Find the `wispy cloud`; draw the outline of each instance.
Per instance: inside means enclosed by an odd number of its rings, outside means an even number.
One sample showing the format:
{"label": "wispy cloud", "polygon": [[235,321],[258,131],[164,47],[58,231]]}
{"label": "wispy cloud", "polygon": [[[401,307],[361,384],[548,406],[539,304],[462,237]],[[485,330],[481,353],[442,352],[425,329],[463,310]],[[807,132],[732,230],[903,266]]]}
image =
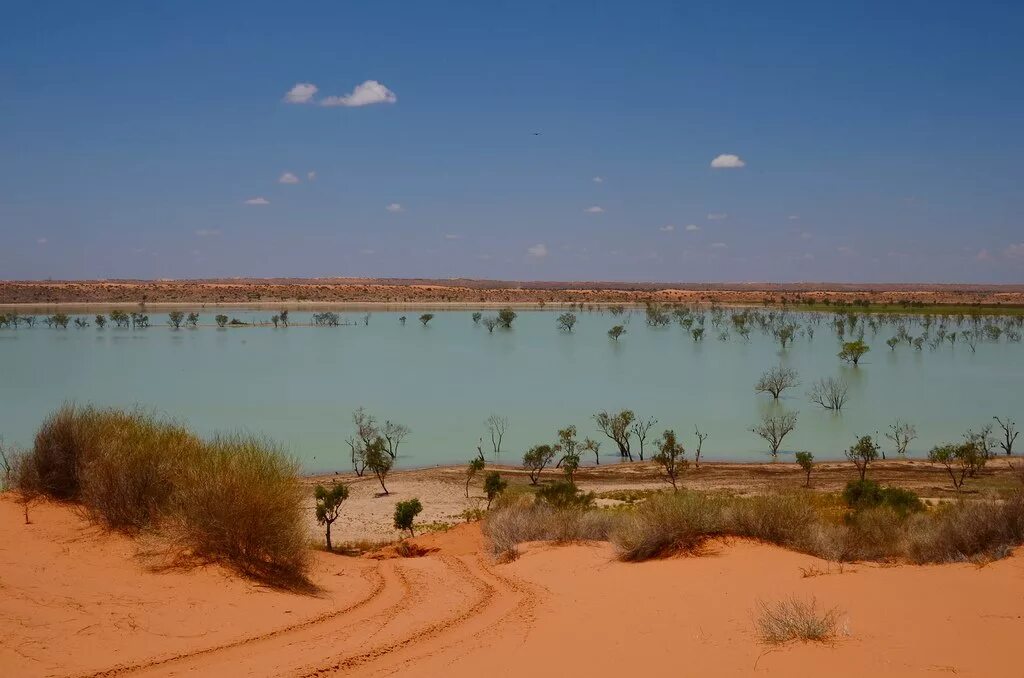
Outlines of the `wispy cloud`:
{"label": "wispy cloud", "polygon": [[443,236],[445,240],[453,241],[451,240],[457,240],[461,237],[457,234],[447,233]]}
{"label": "wispy cloud", "polygon": [[595,176],[592,178],[592,182],[600,184],[604,182],[604,178],[600,176]]}
{"label": "wispy cloud", "polygon": [[49,242],[47,237],[41,237],[36,240],[37,244],[41,246],[45,245]]}
{"label": "wispy cloud", "polygon": [[841,255],[846,256],[852,256],[856,254],[856,250],[848,246],[843,245],[836,248],[836,252]]}
{"label": "wispy cloud", "polygon": [[311,103],[318,90],[317,86],[311,83],[297,83],[293,88],[286,93],[284,100],[286,103],[297,104],[304,104]]}
{"label": "wispy cloud", "polygon": [[584,211],[591,214],[599,214],[605,211],[603,207],[595,206],[597,205],[586,208]]}
{"label": "wispy cloud", "polygon": [[543,243],[539,243],[527,248],[527,253],[530,257],[539,259],[548,256],[548,247]]}
{"label": "wispy cloud", "polygon": [[317,176],[317,172],[315,171],[310,171],[306,173],[307,179],[307,180],[311,182],[316,180]]}
{"label": "wispy cloud", "polygon": [[195,231],[195,235],[201,237],[208,237],[219,236],[222,232],[218,229],[199,229]]}
{"label": "wispy cloud", "polygon": [[394,103],[398,100],[394,92],[381,83],[375,80],[368,80],[356,86],[348,95],[326,97],[319,102],[322,106],[332,107],[334,106],[357,107],[385,103]]}
{"label": "wispy cloud", "polygon": [[389,203],[385,208],[388,212],[397,213],[404,211],[404,207],[399,203]]}
{"label": "wispy cloud", "polygon": [[801,219],[799,215],[794,214],[792,215],[788,215],[786,219],[794,221]]}
{"label": "wispy cloud", "polygon": [[296,184],[300,183],[300,179],[294,174],[290,172],[285,172],[279,177],[278,182],[282,184]]}
{"label": "wispy cloud", "polygon": [[375,252],[375,250],[367,248],[363,249],[359,249],[359,254],[365,256],[373,255]]}
{"label": "wispy cloud", "polygon": [[1024,260],[1024,242],[1018,243],[1011,244],[1004,249],[1003,254],[1005,257],[1016,260]]}
{"label": "wispy cloud", "polygon": [[728,213],[710,213],[707,215],[707,219],[713,221],[724,220],[728,218]]}
{"label": "wispy cloud", "polygon": [[691,224],[686,225],[685,230],[689,232],[695,232],[700,230],[699,226],[691,223]]}
{"label": "wispy cloud", "polygon": [[255,197],[244,201],[245,204],[250,205],[269,205],[270,201],[263,197]]}
{"label": "wispy cloud", "polygon": [[723,242],[714,242],[709,245],[710,248],[715,249],[725,249],[727,246],[727,244]]}
{"label": "wispy cloud", "polygon": [[734,169],[744,167],[746,163],[737,155],[733,154],[720,154],[712,160],[710,164],[711,168],[720,169]]}
{"label": "wispy cloud", "polygon": [[664,232],[673,232],[676,228],[673,224],[670,224],[659,227],[659,231]]}

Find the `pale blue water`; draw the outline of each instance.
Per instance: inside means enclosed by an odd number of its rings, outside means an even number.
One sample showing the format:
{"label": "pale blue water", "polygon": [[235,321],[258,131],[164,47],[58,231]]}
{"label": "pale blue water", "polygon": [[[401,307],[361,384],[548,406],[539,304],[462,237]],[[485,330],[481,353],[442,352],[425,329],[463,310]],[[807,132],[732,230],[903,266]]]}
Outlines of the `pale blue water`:
{"label": "pale blue water", "polygon": [[[918,351],[904,343],[893,352],[883,342],[896,331],[889,325],[865,336],[872,349],[857,368],[843,365],[836,356],[840,345],[824,314],[812,340],[803,335],[783,352],[775,340],[754,328],[747,343],[732,331],[729,341],[720,341],[709,317],[705,341],[696,344],[681,326],[648,328],[640,311],[616,321],[608,312],[581,312],[573,334],[559,333],[554,322],[558,311],[520,311],[512,330],[488,331],[472,323],[469,312],[439,312],[427,328],[416,321],[420,311],[374,312],[367,327],[357,312],[342,314],[356,325],[328,328],[294,325],[309,321],[309,313],[292,312],[292,327],[215,328],[212,312],[203,312],[201,328],[173,330],[165,325],[166,314],[151,309],[153,327],[138,330],[88,327],[0,329],[0,432],[8,444],[28,445],[43,418],[64,401],[128,407],[137,404],[184,421],[203,434],[229,430],[263,433],[279,441],[311,471],[347,469],[352,410],[362,405],[381,419],[390,418],[412,428],[399,465],[406,467],[462,462],[474,455],[487,415],[498,412],[511,420],[501,460],[513,463],[529,445],[555,441],[556,429],[575,423],[581,435],[603,440],[603,461],[618,461],[614,446],[597,431],[591,416],[600,409],[628,408],[660,420],[654,431],[673,427],[692,451],[694,425],[711,434],[704,446],[705,459],[765,460],[768,446],[750,431],[763,412],[779,407],[800,412],[797,428],[785,441],[784,450],[812,450],[818,459],[837,458],[858,434],[881,434],[897,415],[916,426],[920,435],[910,448],[915,457],[941,441],[958,439],[967,428],[984,426],[997,414],[1024,422],[1024,344],[1010,341],[979,342],[975,354],[963,343]],[[840,375],[850,382],[850,400],[838,416],[809,403],[805,391],[816,378]],[[802,385],[787,392],[779,406],[752,388],[762,371],[780,362],[799,370]],[[220,312],[245,320],[269,318],[271,311],[235,309]],[[616,343],[605,332],[622,321],[628,332]]]}

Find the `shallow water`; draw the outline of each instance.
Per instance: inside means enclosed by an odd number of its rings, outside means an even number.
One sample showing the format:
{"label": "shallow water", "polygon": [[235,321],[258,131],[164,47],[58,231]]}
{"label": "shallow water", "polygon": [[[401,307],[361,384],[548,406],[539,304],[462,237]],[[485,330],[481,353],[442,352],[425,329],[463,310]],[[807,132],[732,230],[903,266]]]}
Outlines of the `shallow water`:
{"label": "shallow water", "polygon": [[[967,428],[985,426],[996,415],[1024,420],[1024,344],[1005,341],[978,343],[976,353],[963,343],[918,351],[905,343],[890,352],[884,341],[896,332],[889,324],[864,337],[872,349],[855,369],[838,360],[839,341],[829,324],[832,314],[800,314],[793,317],[805,327],[818,318],[813,339],[801,335],[784,351],[775,339],[755,328],[746,342],[735,331],[723,342],[708,317],[705,340],[696,343],[681,326],[647,327],[642,310],[616,320],[607,312],[581,312],[574,333],[558,332],[555,319],[562,310],[520,311],[512,329],[492,332],[472,322],[470,310],[439,312],[426,328],[417,321],[419,311],[375,312],[364,327],[361,313],[344,313],[349,326],[308,327],[309,313],[292,312],[292,327],[216,328],[212,312],[203,312],[199,328],[174,330],[163,324],[166,314],[150,311],[154,326],[146,329],[20,327],[0,329],[0,433],[8,444],[28,445],[43,418],[64,401],[116,406],[139,405],[184,421],[200,432],[239,431],[265,434],[282,443],[310,472],[347,469],[352,410],[362,405],[381,420],[388,418],[412,428],[401,450],[403,467],[462,462],[473,456],[480,437],[490,449],[484,422],[491,412],[509,417],[501,460],[513,464],[530,445],[555,441],[557,429],[574,423],[580,434],[602,441],[602,464],[619,460],[613,444],[596,430],[592,417],[597,410],[625,408],[659,419],[654,432],[673,427],[692,453],[695,426],[709,433],[702,455],[708,459],[759,461],[768,459],[767,445],[750,430],[764,412],[780,408],[800,412],[797,427],[783,444],[784,460],[795,450],[811,450],[818,459],[838,458],[859,434],[881,435],[897,416],[915,425],[919,433],[909,452],[918,457],[938,442],[958,440]],[[839,375],[850,383],[850,400],[838,416],[810,403],[805,394],[814,379]],[[761,372],[779,363],[798,369],[802,385],[786,392],[778,405],[752,389]],[[270,311],[235,309],[218,312],[247,321],[268,319]],[[607,329],[622,322],[628,331],[617,343],[607,338]]]}

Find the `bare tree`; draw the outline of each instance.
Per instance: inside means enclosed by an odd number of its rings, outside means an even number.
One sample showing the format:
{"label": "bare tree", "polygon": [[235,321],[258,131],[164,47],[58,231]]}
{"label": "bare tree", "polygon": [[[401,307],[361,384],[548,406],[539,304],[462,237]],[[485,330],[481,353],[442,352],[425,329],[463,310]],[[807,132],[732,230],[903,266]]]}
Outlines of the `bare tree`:
{"label": "bare tree", "polygon": [[831,377],[821,379],[814,383],[808,395],[810,401],[832,411],[840,412],[847,399],[849,386],[846,381],[840,378]]}
{"label": "bare tree", "polygon": [[635,419],[635,414],[630,410],[624,410],[614,415],[610,414],[606,411],[599,412],[594,417],[599,429],[609,438],[615,442],[620,452],[620,456],[633,461],[630,442],[631,430],[631,425]]}
{"label": "bare tree", "polygon": [[410,433],[410,429],[403,425],[386,420],[381,430],[381,434],[385,441],[386,446],[386,450],[393,460],[397,458],[398,454],[399,446]]}
{"label": "bare tree", "polygon": [[493,316],[490,316],[483,318],[482,323],[485,326],[489,333],[493,333],[494,329],[499,325],[499,321],[497,317]]}
{"label": "bare tree", "polygon": [[766,440],[770,446],[773,458],[777,458],[779,449],[785,436],[794,430],[798,416],[798,412],[783,412],[776,414],[766,413],[762,418],[761,422],[752,429],[754,433]]}
{"label": "bare tree", "polygon": [[[916,427],[897,418],[895,422],[889,425],[889,432],[884,434],[886,438],[893,442],[896,448],[896,453],[901,457],[905,456],[907,448],[912,440],[916,439],[917,435]],[[885,459],[885,454],[883,449],[881,458]]]}
{"label": "bare tree", "polygon": [[1016,424],[1008,416],[1005,422],[998,417],[993,417],[1003,431],[1004,436],[1004,440],[999,442],[998,444],[1008,456],[1012,454],[1013,445],[1019,433],[1016,429]]}
{"label": "bare tree", "polygon": [[361,477],[368,465],[367,453],[370,446],[379,436],[375,418],[360,407],[354,411],[352,416],[356,429],[356,433],[346,441],[350,447],[352,464],[357,476]]}
{"label": "bare tree", "polygon": [[647,419],[636,418],[631,427],[631,431],[637,438],[639,445],[639,460],[644,461],[644,444],[650,430],[657,422],[656,418],[651,417]]}
{"label": "bare tree", "polygon": [[672,485],[674,490],[678,490],[678,480],[689,464],[685,457],[685,448],[678,443],[674,431],[665,429],[658,444],[658,452],[651,458],[661,466],[668,480]]}
{"label": "bare tree", "polygon": [[785,367],[780,365],[772,368],[763,373],[755,386],[755,391],[759,393],[768,393],[772,395],[774,399],[778,399],[783,390],[799,385],[798,374],[795,369]]}
{"label": "bare tree", "polygon": [[509,425],[509,421],[507,417],[496,414],[492,414],[488,418],[485,423],[490,435],[494,457],[497,458],[500,454],[502,441]]}
{"label": "bare tree", "polygon": [[709,437],[709,433],[704,433],[700,432],[699,428],[695,427],[695,434],[698,440],[698,443],[695,452],[695,468],[700,469],[700,459],[702,451],[703,442]]}

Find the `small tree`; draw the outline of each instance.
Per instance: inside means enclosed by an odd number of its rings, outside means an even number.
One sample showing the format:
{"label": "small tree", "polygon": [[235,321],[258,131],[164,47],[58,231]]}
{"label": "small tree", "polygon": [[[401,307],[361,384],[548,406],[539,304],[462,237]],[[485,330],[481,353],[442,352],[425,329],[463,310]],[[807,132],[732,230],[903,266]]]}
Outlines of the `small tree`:
{"label": "small tree", "polygon": [[180,328],[185,318],[185,314],[181,311],[173,311],[168,314],[168,319],[167,323],[176,330]]}
{"label": "small tree", "polygon": [[589,438],[585,438],[584,442],[580,445],[579,449],[581,453],[586,452],[593,452],[595,455],[595,464],[600,465],[600,459],[599,453],[600,447],[600,443]]}
{"label": "small tree", "polygon": [[393,460],[397,459],[399,446],[410,433],[410,429],[403,425],[386,420],[381,430],[381,434],[384,439],[386,450]]}
{"label": "small tree", "polygon": [[789,368],[780,365],[765,371],[755,385],[755,391],[759,393],[770,393],[776,401],[785,389],[799,385],[798,374],[796,370]]}
{"label": "small tree", "polygon": [[507,307],[499,310],[497,317],[499,325],[507,329],[511,329],[512,324],[518,315],[510,308]]}
{"label": "small tree", "polygon": [[489,316],[483,319],[482,323],[489,333],[493,333],[494,329],[499,325],[499,321],[497,317],[493,316]]}
{"label": "small tree", "polygon": [[502,479],[499,472],[495,471],[491,471],[485,476],[484,483],[484,489],[487,499],[487,509],[489,510],[494,499],[504,491],[507,487],[507,481]]}
{"label": "small tree", "polygon": [[366,466],[375,474],[379,481],[385,495],[390,494],[385,484],[386,477],[393,468],[394,460],[387,452],[386,448],[386,444],[383,438],[379,436],[365,446],[364,457]]}
{"label": "small tree", "polygon": [[862,356],[871,349],[861,338],[851,342],[844,342],[841,350],[837,355],[843,360],[852,364],[856,367],[859,363]]}
{"label": "small tree", "polygon": [[762,418],[761,422],[752,429],[754,433],[766,440],[770,446],[773,459],[777,458],[779,449],[784,439],[795,427],[797,419],[797,412],[783,412],[776,414],[766,413]]}
{"label": "small tree", "polygon": [[405,326],[407,321],[407,317],[403,315],[399,317],[399,321],[402,326]]}
{"label": "small tree", "polygon": [[471,317],[474,324],[479,324],[480,321],[482,317],[482,313],[480,312],[474,312]]}
{"label": "small tree", "polygon": [[704,433],[700,432],[699,428],[695,427],[695,435],[698,439],[698,443],[695,452],[694,464],[696,469],[700,469],[700,459],[702,451],[703,442],[709,437],[709,433]]}
{"label": "small tree", "polygon": [[1007,416],[1005,422],[997,416],[993,418],[999,425],[1003,432],[1004,440],[998,442],[999,447],[1003,449],[1006,455],[1011,456],[1014,443],[1020,432],[1016,430],[1016,424]]}
{"label": "small tree", "polygon": [[795,453],[796,462],[806,474],[805,487],[810,487],[810,479],[814,464],[813,454],[808,451],[799,451]]}
{"label": "small tree", "polygon": [[408,530],[411,536],[415,537],[414,526],[414,521],[417,515],[422,512],[423,508],[417,497],[409,500],[398,502],[395,507],[393,522],[395,528],[399,530]]}
{"label": "small tree", "polygon": [[470,483],[477,473],[483,471],[485,467],[485,461],[479,456],[470,460],[468,464],[466,476],[465,493],[467,500],[469,497],[469,491]]}
{"label": "small tree", "polygon": [[94,319],[95,324],[99,329],[103,329],[107,322],[107,318],[101,314],[97,314]]}
{"label": "small tree", "polygon": [[621,335],[627,333],[623,325],[614,325],[608,332],[608,336],[613,340],[617,341]]}
{"label": "small tree", "polygon": [[198,313],[194,312],[190,312],[186,319],[186,324],[191,328],[196,328],[198,324],[200,317]]}
{"label": "small tree", "polygon": [[577,322],[577,316],[573,313],[567,312],[558,316],[557,321],[559,329],[570,334],[572,332],[574,327]]}
{"label": "small tree", "polygon": [[523,456],[523,465],[529,476],[532,485],[536,485],[544,468],[552,462],[556,453],[553,447],[547,444],[531,447]]}
{"label": "small tree", "polygon": [[279,315],[279,319],[281,323],[284,327],[288,327],[289,323],[289,311],[286,309],[281,311]]}
{"label": "small tree", "polygon": [[864,481],[869,464],[877,459],[879,455],[879,445],[873,441],[872,436],[861,436],[856,443],[845,452],[846,458],[854,464],[858,471],[860,480]]}
{"label": "small tree", "polygon": [[890,350],[893,351],[899,343],[900,340],[896,337],[891,337],[884,342],[889,346]]}
{"label": "small tree", "polygon": [[672,485],[674,490],[678,490],[678,480],[689,464],[685,457],[685,449],[677,440],[673,430],[665,430],[658,444],[658,452],[651,458],[662,467],[667,479]]}
{"label": "small tree", "polygon": [[431,313],[425,313],[420,316],[419,320],[425,328],[435,315]]}
{"label": "small tree", "polygon": [[509,421],[507,417],[496,414],[491,414],[486,421],[485,424],[489,432],[495,459],[500,455],[502,441],[509,425]]}
{"label": "small tree", "polygon": [[966,478],[972,474],[977,464],[983,463],[983,454],[975,443],[970,441],[966,441],[958,445],[948,443],[932,448],[927,455],[930,462],[940,464],[946,469],[957,494],[959,494]]}
{"label": "small tree", "polygon": [[644,444],[650,430],[658,421],[653,417],[646,419],[636,418],[631,427],[631,431],[636,437],[639,444],[638,456],[642,462],[644,459]]}
{"label": "small tree", "polygon": [[620,452],[620,456],[632,460],[630,437],[632,432],[631,425],[636,418],[634,413],[630,410],[623,410],[613,415],[605,411],[598,412],[594,417],[599,429],[609,438],[615,442]]}
{"label": "small tree", "polygon": [[318,524],[325,526],[326,534],[326,545],[328,552],[333,551],[331,536],[331,527],[339,516],[342,504],[349,496],[349,487],[342,483],[336,483],[329,489],[317,484],[314,494],[316,502],[315,509]]}
{"label": "small tree", "polygon": [[223,314],[219,314],[215,316],[215,321],[219,329],[220,328],[224,328],[227,324],[229,320],[228,316]]}
{"label": "small tree", "polygon": [[698,327],[700,328],[695,328],[691,330],[691,335],[694,342],[702,341],[705,332],[703,327]]}
{"label": "small tree", "polygon": [[[897,418],[895,422],[889,425],[889,431],[884,434],[886,438],[893,442],[895,446],[897,454],[902,457],[905,456],[907,448],[912,440],[916,439],[917,435],[916,427]],[[885,454],[883,450],[881,458],[885,459]]]}
{"label": "small tree", "polygon": [[811,402],[838,413],[844,405],[848,396],[848,385],[846,381],[840,378],[831,377],[821,379],[814,383],[808,395]]}

